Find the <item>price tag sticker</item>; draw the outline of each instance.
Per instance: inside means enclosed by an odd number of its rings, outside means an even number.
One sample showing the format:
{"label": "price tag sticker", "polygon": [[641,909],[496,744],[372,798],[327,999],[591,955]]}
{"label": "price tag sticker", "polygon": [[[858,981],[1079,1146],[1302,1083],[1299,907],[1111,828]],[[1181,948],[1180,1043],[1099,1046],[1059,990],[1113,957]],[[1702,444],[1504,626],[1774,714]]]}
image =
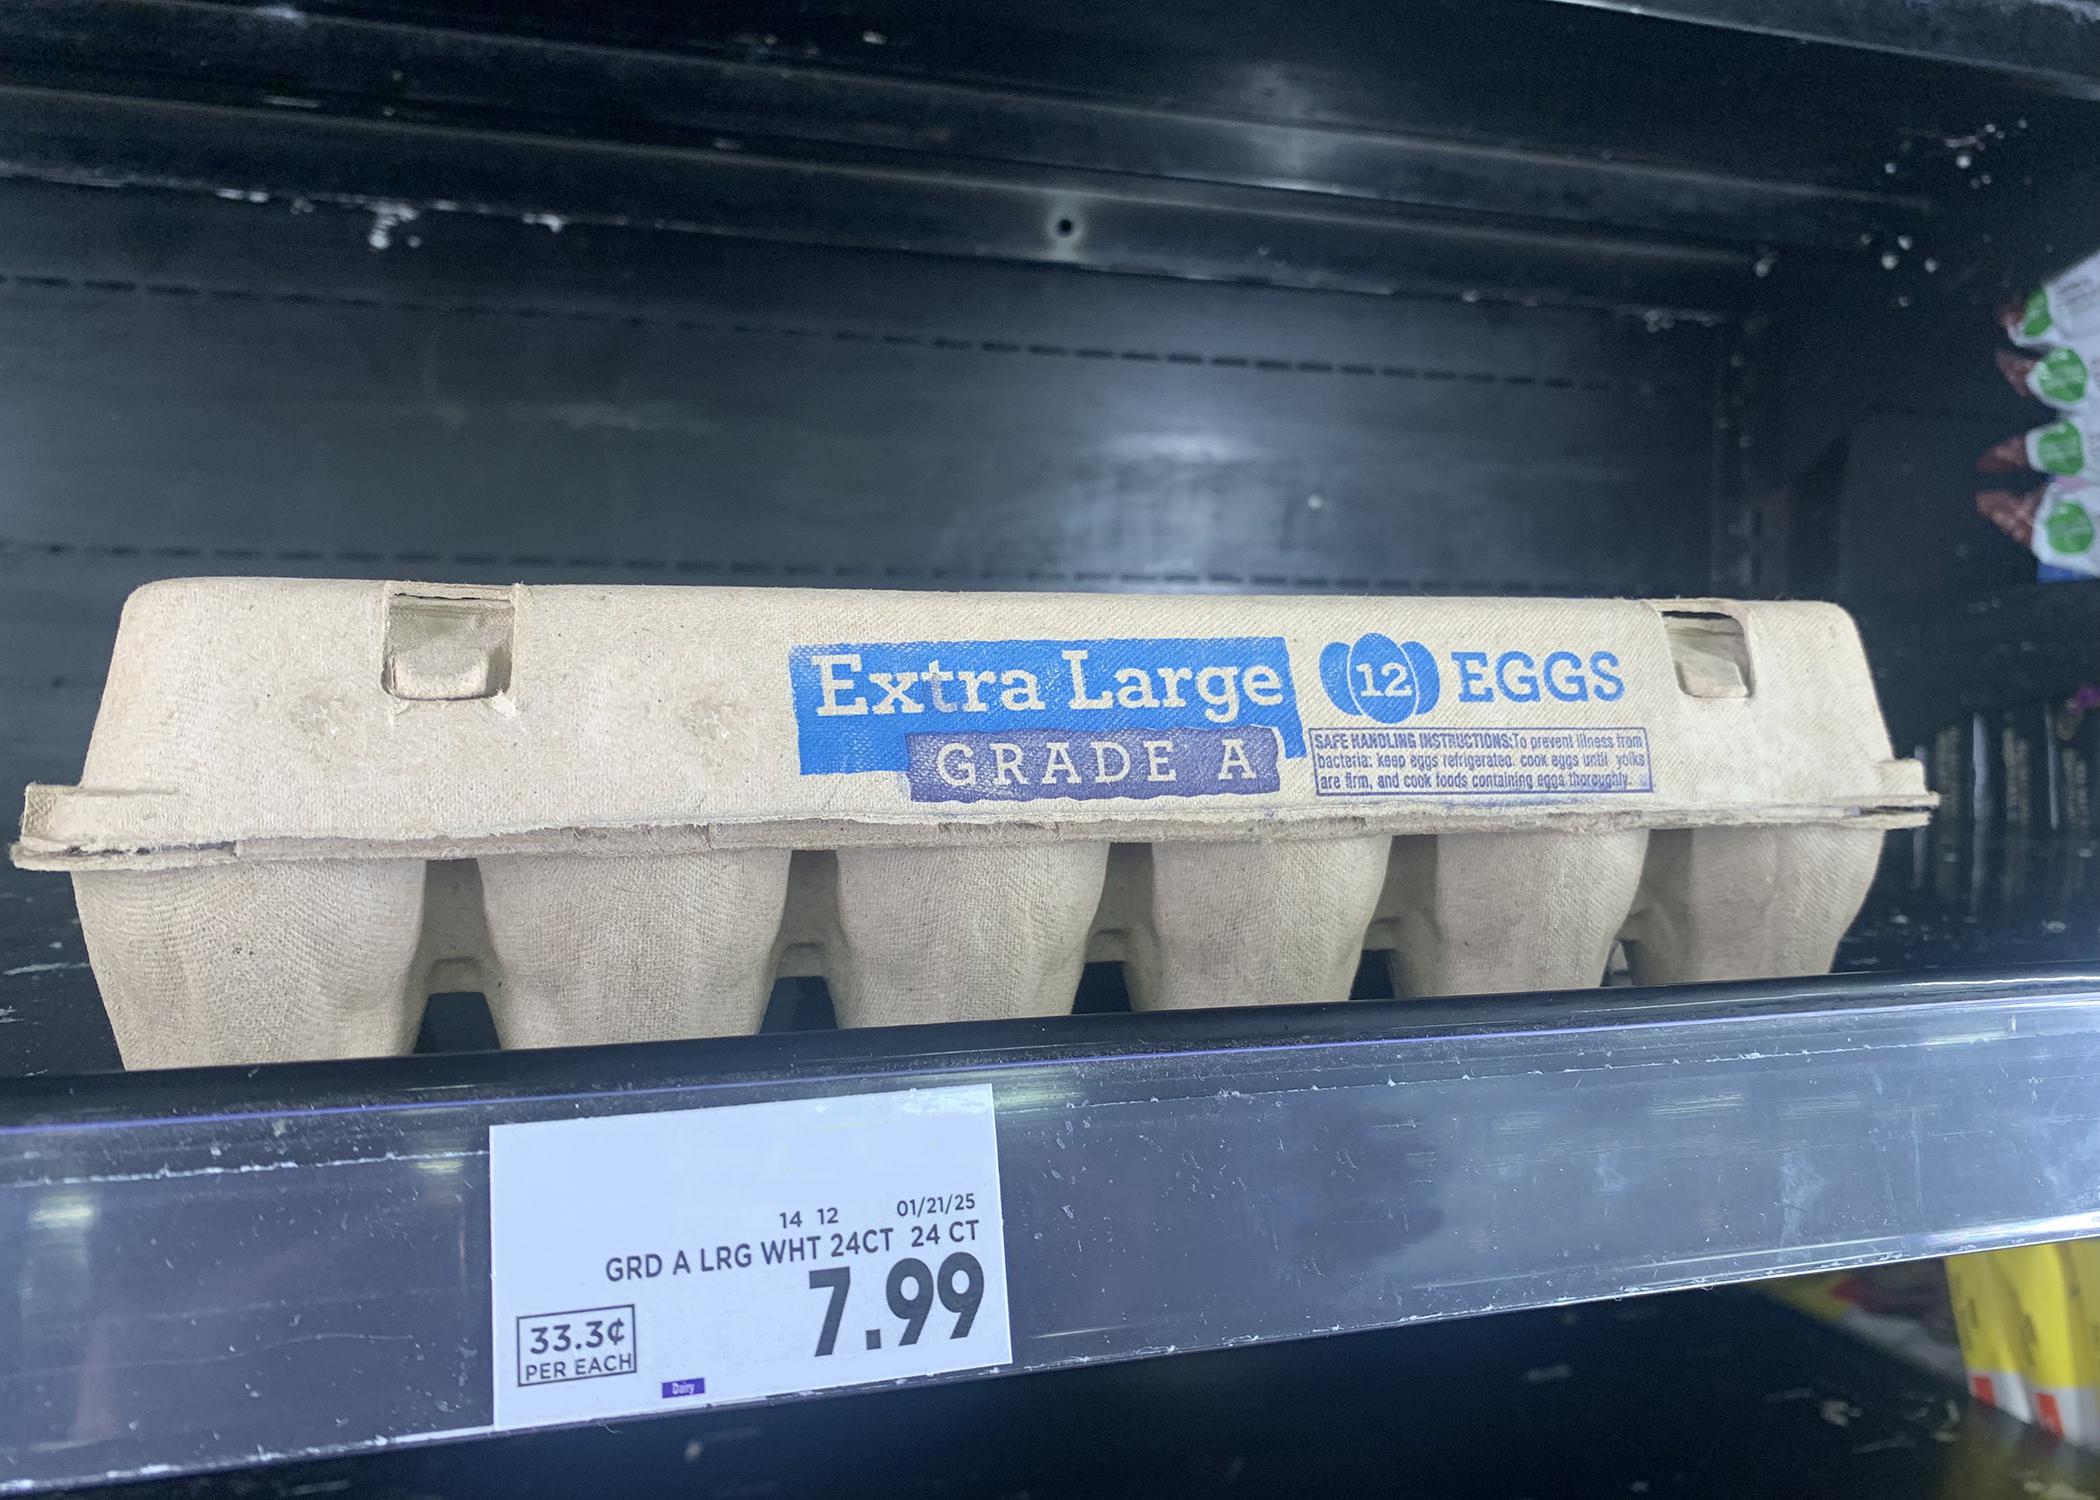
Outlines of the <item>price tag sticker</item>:
{"label": "price tag sticker", "polygon": [[992,1088],[966,1086],[622,1116],[493,1126],[490,1133],[494,1418],[502,1430],[662,1412],[1010,1363],[1011,1345]]}

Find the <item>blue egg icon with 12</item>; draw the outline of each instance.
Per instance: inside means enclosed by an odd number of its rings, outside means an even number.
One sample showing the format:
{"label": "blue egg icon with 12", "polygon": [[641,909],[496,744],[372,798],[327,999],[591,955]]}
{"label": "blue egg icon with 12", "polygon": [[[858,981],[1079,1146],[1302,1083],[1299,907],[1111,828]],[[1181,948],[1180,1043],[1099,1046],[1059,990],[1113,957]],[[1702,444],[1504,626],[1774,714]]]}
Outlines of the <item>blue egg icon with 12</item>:
{"label": "blue egg icon with 12", "polygon": [[1322,648],[1319,674],[1330,701],[1341,711],[1360,714],[1380,723],[1396,724],[1434,709],[1440,695],[1440,679],[1434,658],[1426,646],[1416,641],[1397,642],[1383,633],[1369,632],[1352,643],[1333,642]]}

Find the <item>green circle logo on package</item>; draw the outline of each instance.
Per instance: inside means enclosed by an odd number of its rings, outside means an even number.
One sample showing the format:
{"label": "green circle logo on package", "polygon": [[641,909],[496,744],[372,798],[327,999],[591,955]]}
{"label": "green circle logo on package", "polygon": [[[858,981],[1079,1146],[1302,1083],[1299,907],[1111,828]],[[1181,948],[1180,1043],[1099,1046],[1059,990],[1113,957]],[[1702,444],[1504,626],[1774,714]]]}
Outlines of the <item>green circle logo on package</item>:
{"label": "green circle logo on package", "polygon": [[2037,434],[2035,444],[2036,460],[2043,471],[2061,476],[2075,476],[2083,471],[2086,458],[2082,436],[2078,428],[2068,421],[2047,426]]}
{"label": "green circle logo on package", "polygon": [[2029,295],[2024,308],[2021,329],[2022,336],[2028,338],[2038,338],[2047,332],[2053,323],[2046,292],[2038,288]]}
{"label": "green circle logo on package", "polygon": [[2088,373],[2085,363],[2075,351],[2067,348],[2053,350],[2035,369],[2035,387],[2039,394],[2049,401],[2074,404],[2082,400],[2088,387]]}
{"label": "green circle logo on package", "polygon": [[2083,554],[2093,547],[2095,530],[2092,518],[2084,508],[2068,500],[2059,501],[2044,520],[2044,529],[2051,548],[2061,555]]}

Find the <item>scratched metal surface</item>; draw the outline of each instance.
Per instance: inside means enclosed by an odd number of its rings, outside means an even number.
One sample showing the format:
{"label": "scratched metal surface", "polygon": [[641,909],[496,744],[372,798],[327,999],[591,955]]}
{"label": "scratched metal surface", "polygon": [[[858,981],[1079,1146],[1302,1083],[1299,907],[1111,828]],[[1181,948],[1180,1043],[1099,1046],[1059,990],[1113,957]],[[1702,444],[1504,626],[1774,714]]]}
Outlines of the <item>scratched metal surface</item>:
{"label": "scratched metal surface", "polygon": [[1082,1500],[1410,1493],[1450,1500],[1641,1496],[1662,1500],[2002,1500],[2100,1493],[2100,1460],[1967,1399],[1965,1393],[1754,1293],[1691,1293],[977,1383],[859,1395],[738,1412],[448,1445],[125,1487],[131,1500],[484,1500],[546,1500],[603,1493],[727,1500],[943,1500],[956,1496]]}
{"label": "scratched metal surface", "polygon": [[22,1084],[0,1099],[0,1224],[14,1336],[0,1340],[0,1482],[49,1483],[362,1448],[489,1421],[486,1128],[501,1121],[739,1102],[981,1080],[996,1087],[1015,1373],[1325,1334],[2100,1231],[2100,978],[2078,975],[1896,985],[1844,980],[989,1025],[327,1065]]}

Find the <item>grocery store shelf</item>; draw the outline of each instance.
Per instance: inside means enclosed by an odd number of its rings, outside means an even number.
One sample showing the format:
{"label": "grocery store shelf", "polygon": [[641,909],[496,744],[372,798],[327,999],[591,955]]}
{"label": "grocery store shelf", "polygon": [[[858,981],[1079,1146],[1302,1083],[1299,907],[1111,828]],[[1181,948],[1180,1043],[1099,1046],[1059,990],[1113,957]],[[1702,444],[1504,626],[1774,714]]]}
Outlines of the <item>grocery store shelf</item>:
{"label": "grocery store shelf", "polygon": [[1836,969],[1916,976],[1929,971],[1956,972],[2090,961],[2100,944],[2100,840],[2083,833],[2050,834],[1966,820],[1944,821],[1892,836],[1874,889],[1838,951]]}
{"label": "grocery store shelf", "polygon": [[1570,0],[1579,4],[1786,38],[1809,43],[1898,54],[1966,67],[2012,73],[2080,97],[2100,97],[2100,37],[2093,31],[2100,9],[2089,0],[1937,0],[1928,6],[1896,0],[1684,0]]}
{"label": "grocery store shelf", "polygon": [[0,1488],[219,1467],[482,1430],[492,1414],[487,1143],[490,1125],[980,1082],[995,1088],[1014,1372],[1418,1322],[2100,1231],[2100,974],[2089,969],[1883,982],[1854,978],[1486,999],[1131,1016],[723,1040],[642,1047],[21,1081],[0,1108]]}
{"label": "grocery store shelf", "polygon": [[[239,8],[133,0],[35,0],[0,12],[0,41],[17,77],[95,79],[103,92],[146,90],[250,101],[292,90],[312,99],[400,99],[392,124],[516,127],[533,100],[580,131],[743,158],[751,144],[807,161],[812,149],[880,168],[886,195],[910,192],[897,168],[939,159],[949,173],[994,162],[1117,176],[1114,198],[1145,196],[1132,177],[1236,185],[1361,203],[1520,215],[1536,221],[1727,237],[1754,220],[1771,243],[1850,249],[1859,232],[1923,227],[1923,199],[1884,186],[1836,188],[1536,150],[1456,144],[1424,135],[1198,115],[969,84],[598,44],[552,45],[544,35],[485,34],[316,12],[290,27]],[[1095,256],[1074,232],[1061,247],[1031,221],[1031,242],[1068,260]],[[196,74],[171,86],[164,67],[169,54],[198,58]],[[134,138],[165,172],[173,155],[166,135]],[[676,164],[652,155],[647,171],[662,194]],[[1073,214],[1084,191],[1049,213]],[[553,180],[523,190],[558,194]],[[297,159],[274,164],[280,178]]]}
{"label": "grocery store shelf", "polygon": [[[1937,149],[2002,118],[2012,136],[2084,130],[2074,49],[2027,44],[2073,76],[1924,66],[1902,52],[1948,61],[1952,51],[1889,41],[1896,5],[1858,0],[1751,35],[1543,5],[1364,7],[1342,0],[1224,24],[1209,9],[1108,5],[1086,29],[1023,13],[897,2],[865,17],[700,11],[652,26],[633,7],[345,5],[289,10],[177,0],[23,0],[0,14],[0,178],[165,195],[218,195],[260,210],[410,214],[403,248],[463,219],[500,223],[519,241],[571,224],[1377,294],[1411,292],[1730,319],[1763,299],[1776,254],[1872,269],[1891,295],[1935,296],[1998,253],[1976,192]],[[1891,246],[1928,245],[1941,274],[1877,268]],[[2030,146],[1992,134],[1993,167],[2009,184]],[[1727,7],[1689,0],[1677,9],[1704,21]],[[1849,45],[1804,49],[1804,35]]]}
{"label": "grocery store shelf", "polygon": [[1852,606],[1872,662],[1883,709],[1898,744],[1911,744],[1974,712],[1987,712],[2044,699],[2062,699],[2100,673],[2091,644],[2100,628],[2100,583],[2027,584],[1990,590],[1898,594],[1856,601]]}
{"label": "grocery store shelf", "polygon": [[2100,1492],[2100,1459],[1968,1399],[1961,1389],[1751,1292],[1682,1294],[1051,1373],[1016,1380],[867,1393],[782,1407],[407,1449],[96,1492],[132,1500],[480,1500],[554,1500],[603,1492],[684,1500],[948,1500],[960,1496],[1077,1500],[1404,1494],[1451,1500],[1510,1500],[1523,1496],[1641,1496],[1677,1500],[1975,1500]]}

